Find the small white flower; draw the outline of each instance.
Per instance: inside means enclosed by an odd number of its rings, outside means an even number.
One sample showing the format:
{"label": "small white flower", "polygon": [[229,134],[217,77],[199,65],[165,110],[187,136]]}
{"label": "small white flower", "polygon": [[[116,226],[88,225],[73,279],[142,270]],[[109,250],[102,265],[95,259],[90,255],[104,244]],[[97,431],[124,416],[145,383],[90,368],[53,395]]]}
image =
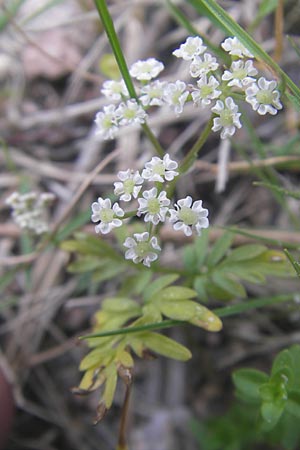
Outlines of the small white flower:
{"label": "small white flower", "polygon": [[177,169],[178,165],[176,161],[170,159],[169,154],[165,154],[163,159],[156,156],[151,159],[152,160],[145,164],[145,168],[142,172],[142,177],[146,180],[156,182],[172,181],[179,173],[174,169]]}
{"label": "small white flower", "polygon": [[239,40],[235,37],[231,38],[230,36],[229,38],[225,39],[221,45],[223,49],[231,55],[233,56],[237,56],[241,58],[245,57],[252,58],[254,57]]}
{"label": "small white flower", "polygon": [[38,194],[34,192],[30,192],[25,194],[21,194],[17,192],[13,192],[4,202],[12,208],[12,216],[16,224],[21,228],[38,235],[46,232],[50,229],[47,223],[47,208],[53,201],[55,197],[50,193],[44,193]]}
{"label": "small white flower", "polygon": [[96,114],[95,121],[97,129],[95,134],[100,136],[104,139],[111,139],[115,138],[118,132],[118,125],[116,116],[116,112],[115,105],[111,104],[111,105],[104,106],[103,111],[101,111]]}
{"label": "small white flower", "polygon": [[145,213],[145,222],[152,222],[155,226],[160,222],[164,222],[170,201],[166,196],[166,191],[161,191],[157,197],[157,188],[155,187],[151,189],[143,192],[143,198],[138,198],[139,205],[137,215],[140,216]]}
{"label": "small white flower", "polygon": [[189,94],[189,93],[186,89],[186,84],[182,81],[178,80],[174,83],[167,83],[164,90],[164,94],[163,98],[166,103],[172,108],[177,116],[181,114],[185,103]]}
{"label": "small white flower", "polygon": [[151,237],[149,240],[149,235],[148,231],[143,233],[136,233],[131,237],[127,237],[123,245],[128,249],[125,253],[125,259],[131,259],[135,263],[143,262],[144,266],[150,267],[150,264],[158,258],[157,251],[161,251],[158,241],[156,237]]}
{"label": "small white flower", "polygon": [[112,208],[110,199],[104,199],[99,196],[97,202],[93,202],[91,206],[92,212],[91,218],[92,222],[101,222],[95,226],[96,233],[102,232],[100,233],[105,234],[110,232],[113,228],[122,226],[122,221],[118,217],[124,217],[124,211],[119,207],[118,203],[115,203]]}
{"label": "small white flower", "polygon": [[202,40],[200,37],[196,36],[197,37],[188,37],[184,43],[180,45],[179,49],[177,49],[173,51],[173,55],[174,55],[179,58],[183,58],[185,60],[191,60],[197,55],[204,53],[207,47],[204,45]]}
{"label": "small white flower", "polygon": [[136,62],[131,66],[129,71],[131,76],[141,81],[145,81],[150,80],[156,77],[164,68],[164,67],[163,63],[159,61],[154,58],[149,58],[149,59],[142,61],[140,60]]}
{"label": "small white flower", "polygon": [[104,82],[102,87],[101,92],[104,96],[110,100],[114,101],[118,101],[125,97],[128,97],[129,95],[127,88],[125,84],[124,80],[117,81],[115,80],[108,80]]}
{"label": "small white flower", "polygon": [[198,89],[194,90],[191,95],[195,104],[204,107],[210,104],[212,100],[217,98],[221,95],[221,91],[217,89],[220,85],[216,78],[211,75],[208,80],[207,75],[203,75],[197,82]]}
{"label": "small white flower", "polygon": [[163,103],[163,98],[164,90],[166,83],[167,82],[162,82],[157,80],[153,82],[146,85],[142,87],[141,91],[141,95],[139,99],[144,106],[161,106]]}
{"label": "small white flower", "polygon": [[124,125],[143,124],[147,115],[142,106],[138,104],[135,99],[131,99],[125,103],[121,103],[116,110],[116,116],[119,121],[119,125],[126,126]]}
{"label": "small white flower", "polygon": [[246,96],[245,100],[251,104],[252,108],[256,111],[261,115],[266,115],[264,114],[269,113],[274,116],[278,110],[282,109],[282,105],[280,101],[280,92],[276,89],[277,85],[276,81],[267,81],[264,77],[260,77],[257,83],[254,83],[249,87],[245,90]]}
{"label": "small white flower", "polygon": [[114,193],[115,195],[120,196],[120,200],[126,202],[130,201],[132,197],[136,199],[141,189],[141,186],[144,180],[140,175],[138,171],[133,171],[129,169],[125,171],[120,171],[117,175],[121,182],[115,182],[114,185],[115,186]]}
{"label": "small white flower", "polygon": [[217,100],[216,105],[211,110],[220,116],[215,119],[214,117],[212,131],[218,131],[222,129],[221,134],[221,138],[225,139],[231,136],[235,133],[235,128],[241,128],[241,124],[239,118],[241,114],[238,111],[238,106],[236,105],[231,97],[225,98],[225,104],[222,100]]}
{"label": "small white flower", "polygon": [[202,201],[200,200],[193,202],[191,197],[187,196],[186,198],[179,200],[175,206],[176,209],[169,209],[170,216],[169,220],[173,225],[174,230],[182,230],[186,236],[191,236],[194,230],[199,236],[201,233],[201,229],[209,227],[208,214],[208,210],[202,207]]}
{"label": "small white flower", "polygon": [[202,56],[196,56],[194,57],[190,66],[190,75],[193,77],[197,77],[208,74],[209,72],[217,70],[219,66],[215,57],[214,57],[209,53],[204,53],[204,55]]}
{"label": "small white flower", "polygon": [[258,72],[254,66],[252,60],[247,60],[245,63],[242,59],[237,61],[233,61],[230,70],[225,70],[222,76],[222,80],[229,81],[227,86],[236,86],[242,88],[254,82],[256,78],[253,78]]}

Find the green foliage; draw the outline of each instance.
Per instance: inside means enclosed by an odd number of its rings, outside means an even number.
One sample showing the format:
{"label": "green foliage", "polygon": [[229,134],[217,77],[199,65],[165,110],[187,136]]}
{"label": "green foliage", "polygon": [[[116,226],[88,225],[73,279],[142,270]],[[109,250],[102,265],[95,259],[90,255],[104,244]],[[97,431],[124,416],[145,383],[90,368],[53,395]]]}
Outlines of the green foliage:
{"label": "green foliage", "polygon": [[193,427],[195,433],[201,443],[201,450],[252,450],[256,444],[280,445],[284,450],[295,450],[299,448],[300,440],[299,420],[300,416],[300,345],[294,345],[288,349],[281,351],[274,360],[270,375],[261,371],[247,368],[237,370],[232,374],[238,400],[224,416],[209,420],[200,426],[194,422]]}
{"label": "green foliage", "polygon": [[186,247],[184,253],[184,260],[185,268],[190,274],[193,288],[196,290],[202,302],[206,302],[209,298],[219,300],[230,300],[236,298],[247,298],[247,291],[242,283],[245,282],[255,284],[265,284],[267,276],[289,276],[293,275],[285,254],[280,251],[270,250],[264,245],[253,244],[243,245],[230,251],[233,235],[231,232],[225,232],[216,242],[210,250],[208,248],[208,236],[205,234],[196,240],[195,244]]}
{"label": "green foliage", "polygon": [[[77,392],[89,392],[102,387],[102,391],[98,411],[99,420],[111,406],[113,399],[118,377],[127,383],[131,381],[134,363],[133,354],[141,358],[147,357],[149,352],[186,362],[191,356],[190,351],[181,344],[155,331],[155,325],[160,328],[169,321],[173,324],[186,322],[212,332],[219,332],[223,324],[217,314],[201,304],[197,300],[246,298],[247,294],[242,282],[263,283],[267,275],[285,276],[289,270],[294,273],[284,253],[272,250],[263,245],[251,244],[232,249],[233,233],[226,232],[209,248],[209,233],[205,231],[193,244],[185,248],[183,258],[184,270],[163,275],[135,265],[127,261],[110,245],[103,239],[82,233],[76,233],[74,239],[64,241],[60,246],[67,251],[76,253],[76,258],[69,264],[69,271],[73,273],[91,273],[93,280],[99,283],[109,279],[117,279],[120,285],[117,295],[103,299],[100,310],[95,314],[92,333],[84,337],[91,351],[81,361],[80,370],[85,372]],[[242,396],[246,393],[256,402],[263,395],[265,399],[262,413],[267,421],[276,422],[283,410],[282,398],[285,386],[281,393],[277,374],[271,381],[276,384],[276,404],[273,400],[273,390],[268,387],[266,375],[250,370],[238,374],[237,385]],[[296,410],[298,392],[293,392],[289,405],[290,410]],[[257,389],[263,382],[266,386],[261,390]],[[274,412],[274,404],[278,405]]]}

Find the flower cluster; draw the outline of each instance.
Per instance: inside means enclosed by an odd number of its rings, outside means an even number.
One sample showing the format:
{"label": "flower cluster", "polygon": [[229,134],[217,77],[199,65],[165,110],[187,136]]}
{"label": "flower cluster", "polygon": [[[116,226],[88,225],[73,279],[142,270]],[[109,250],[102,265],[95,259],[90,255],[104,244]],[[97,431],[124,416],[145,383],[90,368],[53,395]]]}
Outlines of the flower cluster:
{"label": "flower cluster", "polygon": [[[161,249],[155,236],[156,226],[167,221],[173,225],[174,229],[183,231],[186,236],[191,236],[193,232],[200,236],[202,228],[208,228],[208,210],[202,207],[202,201],[193,201],[190,195],[171,206],[171,201],[168,197],[167,190],[163,188],[164,183],[170,182],[179,175],[177,162],[171,159],[168,153],[162,159],[156,156],[146,163],[141,173],[130,169],[118,173],[118,180],[114,184],[114,194],[119,197],[120,202],[136,201],[136,209],[127,213],[121,208],[117,202],[112,205],[111,200],[100,197],[91,205],[92,211],[91,220],[96,223],[95,228],[96,233],[106,234],[115,228],[121,226],[126,218],[135,216],[142,217],[147,227],[147,231],[140,233],[134,233],[132,237],[127,237],[124,243],[126,249],[125,258],[130,259],[135,263],[142,263],[147,267],[158,258],[158,253]],[[146,190],[142,190],[144,184],[148,185]]]}
{"label": "flower cluster", "polygon": [[153,58],[135,62],[129,69],[130,74],[137,84],[135,88],[137,93],[137,99],[130,98],[124,80],[116,81],[109,80],[104,82],[101,92],[111,101],[122,103],[106,105],[96,116],[97,134],[104,139],[112,139],[116,137],[120,127],[137,124],[143,124],[147,118],[147,110],[151,107],[168,106],[178,117],[182,112],[187,102],[193,102],[196,107],[209,108],[214,115],[212,131],[220,131],[221,138],[225,139],[234,135],[236,129],[241,128],[240,115],[236,98],[244,100],[251,105],[254,111],[261,115],[270,114],[275,115],[282,107],[276,81],[269,81],[262,77],[258,77],[258,71],[254,65],[254,57],[242,43],[235,37],[226,38],[220,47],[231,56],[231,65],[225,69],[208,50],[199,36],[189,37],[178,48],[173,51],[174,56],[183,60],[189,65],[189,72],[191,77],[196,82],[188,84],[180,80],[169,82],[157,80],[153,81],[161,72],[164,68],[163,63]]}
{"label": "flower cluster", "polygon": [[21,228],[38,235],[42,234],[48,231],[49,229],[46,218],[47,207],[52,203],[55,197],[50,193],[44,193],[38,194],[35,192],[30,192],[25,194],[21,194],[17,192],[13,192],[6,200],[6,204],[12,208],[12,216],[17,225]]}

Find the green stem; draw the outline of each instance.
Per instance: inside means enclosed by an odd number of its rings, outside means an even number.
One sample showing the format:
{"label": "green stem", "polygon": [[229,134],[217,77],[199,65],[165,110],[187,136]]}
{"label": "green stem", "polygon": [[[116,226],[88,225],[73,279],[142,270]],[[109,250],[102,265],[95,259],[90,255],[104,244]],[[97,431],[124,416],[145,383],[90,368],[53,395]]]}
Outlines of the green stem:
{"label": "green stem", "polygon": [[[213,121],[214,115],[212,115],[207,123],[205,128],[193,146],[189,151],[183,160],[179,168],[179,174],[182,175],[188,171],[193,164],[197,158],[198,154],[207,140],[210,134],[213,125]],[[170,182],[167,190],[168,198],[172,197],[175,187],[177,181],[176,177],[172,182]]]}
{"label": "green stem", "polygon": [[200,151],[207,140],[212,128],[213,124],[213,115],[212,115],[209,120],[205,128],[193,146],[187,154],[183,160],[179,168],[180,174],[182,174],[186,173],[193,164],[196,159],[199,152]]}
{"label": "green stem", "polygon": [[144,132],[147,137],[152,144],[155,149],[157,153],[160,157],[163,157],[165,153],[164,149],[163,149],[158,140],[155,136],[152,131],[147,124],[148,123],[144,123],[142,126]]}
{"label": "green stem", "polygon": [[126,442],[126,433],[127,423],[129,404],[131,390],[131,386],[129,383],[126,387],[125,397],[122,410],[119,433],[117,450],[128,450],[128,448]]}

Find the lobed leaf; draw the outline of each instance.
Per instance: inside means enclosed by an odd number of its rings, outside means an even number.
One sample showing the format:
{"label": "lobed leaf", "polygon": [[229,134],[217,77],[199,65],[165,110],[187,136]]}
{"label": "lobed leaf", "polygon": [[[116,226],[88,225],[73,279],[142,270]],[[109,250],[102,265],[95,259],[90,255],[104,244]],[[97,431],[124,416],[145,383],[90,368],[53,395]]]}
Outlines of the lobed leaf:
{"label": "lobed leaf", "polygon": [[157,353],[170,358],[182,361],[185,361],[191,358],[191,352],[184,346],[180,344],[174,340],[167,337],[163,335],[157,333],[149,332],[150,333],[145,333],[140,336],[141,340],[145,346],[156,353]]}
{"label": "lobed leaf", "polygon": [[231,246],[233,241],[234,236],[233,233],[227,231],[218,239],[210,251],[210,252],[206,260],[206,263],[208,267],[213,267],[222,260],[222,259],[225,255],[227,251]]}
{"label": "lobed leaf", "polygon": [[171,284],[176,281],[179,277],[179,275],[175,274],[169,274],[171,275],[166,275],[158,278],[151,283],[144,294],[144,299],[146,302],[148,301],[160,291],[167,286]]}
{"label": "lobed leaf", "polygon": [[197,296],[197,293],[192,289],[182,286],[172,286],[170,287],[164,288],[164,289],[160,291],[158,297],[158,301],[163,301],[184,300],[193,298]]}
{"label": "lobed leaf", "polygon": [[248,399],[252,401],[260,401],[261,398],[259,389],[262,384],[266,383],[269,378],[267,374],[263,372],[258,370],[245,368],[236,370],[232,375],[233,382],[237,390],[237,394],[242,398],[246,400]]}

